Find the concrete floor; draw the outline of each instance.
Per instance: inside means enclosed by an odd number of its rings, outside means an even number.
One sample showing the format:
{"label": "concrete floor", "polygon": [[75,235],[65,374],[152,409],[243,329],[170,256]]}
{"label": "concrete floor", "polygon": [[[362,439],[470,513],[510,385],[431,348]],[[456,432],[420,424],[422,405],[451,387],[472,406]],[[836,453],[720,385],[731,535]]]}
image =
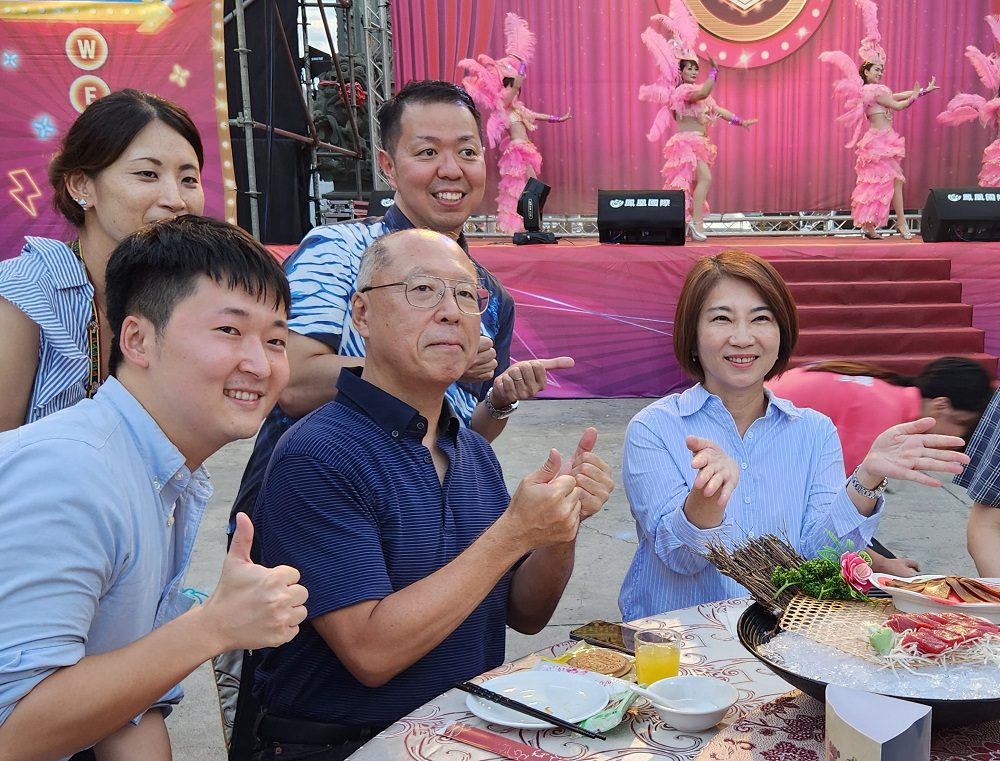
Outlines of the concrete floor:
{"label": "concrete floor", "polygon": [[[603,511],[584,524],[579,535],[575,573],[549,626],[533,637],[508,632],[507,652],[508,660],[566,639],[569,629],[594,619],[620,620],[616,596],[636,546],[634,527],[623,489],[617,489]],[[573,451],[581,431],[590,424],[599,429],[598,451],[611,465],[619,480],[625,426],[633,415],[652,401],[647,399],[606,400],[538,401],[523,403],[495,447],[512,491],[522,476],[540,466],[552,446],[567,455]],[[965,549],[965,525],[970,503],[964,490],[951,484],[949,480],[940,490],[906,483],[893,483],[878,538],[899,555],[917,558],[924,572],[940,571],[974,576],[975,568]],[[200,533],[188,579],[190,585],[210,592],[217,580],[225,550],[225,527],[229,509],[251,447],[251,441],[233,443],[215,455],[208,464],[216,489]],[[225,753],[214,683],[209,666],[204,666],[185,681],[186,699],[168,720],[176,761],[224,761]]]}

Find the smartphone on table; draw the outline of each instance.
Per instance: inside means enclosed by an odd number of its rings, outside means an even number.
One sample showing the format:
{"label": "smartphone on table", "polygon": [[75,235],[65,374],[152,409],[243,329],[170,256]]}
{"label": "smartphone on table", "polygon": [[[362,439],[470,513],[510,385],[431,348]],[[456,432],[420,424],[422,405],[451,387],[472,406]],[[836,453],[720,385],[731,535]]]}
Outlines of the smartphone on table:
{"label": "smartphone on table", "polygon": [[587,643],[616,650],[631,655],[635,652],[634,636],[638,629],[621,623],[616,623],[600,620],[595,620],[570,631],[569,635],[572,640],[581,640]]}

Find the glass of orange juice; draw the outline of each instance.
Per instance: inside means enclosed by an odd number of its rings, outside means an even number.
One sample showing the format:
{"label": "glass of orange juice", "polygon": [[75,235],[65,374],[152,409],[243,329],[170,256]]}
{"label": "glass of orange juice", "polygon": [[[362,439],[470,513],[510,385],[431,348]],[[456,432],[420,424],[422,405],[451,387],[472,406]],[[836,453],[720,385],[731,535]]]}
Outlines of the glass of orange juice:
{"label": "glass of orange juice", "polygon": [[675,631],[665,630],[643,630],[635,633],[635,660],[637,683],[647,686],[658,680],[678,675],[680,657],[679,638]]}

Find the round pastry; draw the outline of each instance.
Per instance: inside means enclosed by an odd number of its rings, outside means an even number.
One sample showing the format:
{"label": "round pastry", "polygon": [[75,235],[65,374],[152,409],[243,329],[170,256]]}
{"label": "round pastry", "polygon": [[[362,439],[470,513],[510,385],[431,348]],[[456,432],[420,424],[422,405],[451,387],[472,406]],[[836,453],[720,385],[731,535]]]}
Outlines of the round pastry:
{"label": "round pastry", "polygon": [[611,676],[618,677],[625,675],[631,669],[631,660],[622,654],[605,648],[594,648],[581,652],[570,659],[569,664],[574,667]]}

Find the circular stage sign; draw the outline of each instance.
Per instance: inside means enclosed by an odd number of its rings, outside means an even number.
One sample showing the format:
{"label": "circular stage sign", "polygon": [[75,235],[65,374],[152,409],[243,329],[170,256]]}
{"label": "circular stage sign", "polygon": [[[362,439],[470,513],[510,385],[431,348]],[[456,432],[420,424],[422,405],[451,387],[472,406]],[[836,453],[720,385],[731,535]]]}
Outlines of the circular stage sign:
{"label": "circular stage sign", "polygon": [[735,68],[753,68],[767,65],[783,59],[799,49],[816,31],[830,8],[832,0],[686,0],[687,5],[703,30],[710,34],[711,38],[702,37],[698,44],[698,54],[711,54],[720,66]]}

